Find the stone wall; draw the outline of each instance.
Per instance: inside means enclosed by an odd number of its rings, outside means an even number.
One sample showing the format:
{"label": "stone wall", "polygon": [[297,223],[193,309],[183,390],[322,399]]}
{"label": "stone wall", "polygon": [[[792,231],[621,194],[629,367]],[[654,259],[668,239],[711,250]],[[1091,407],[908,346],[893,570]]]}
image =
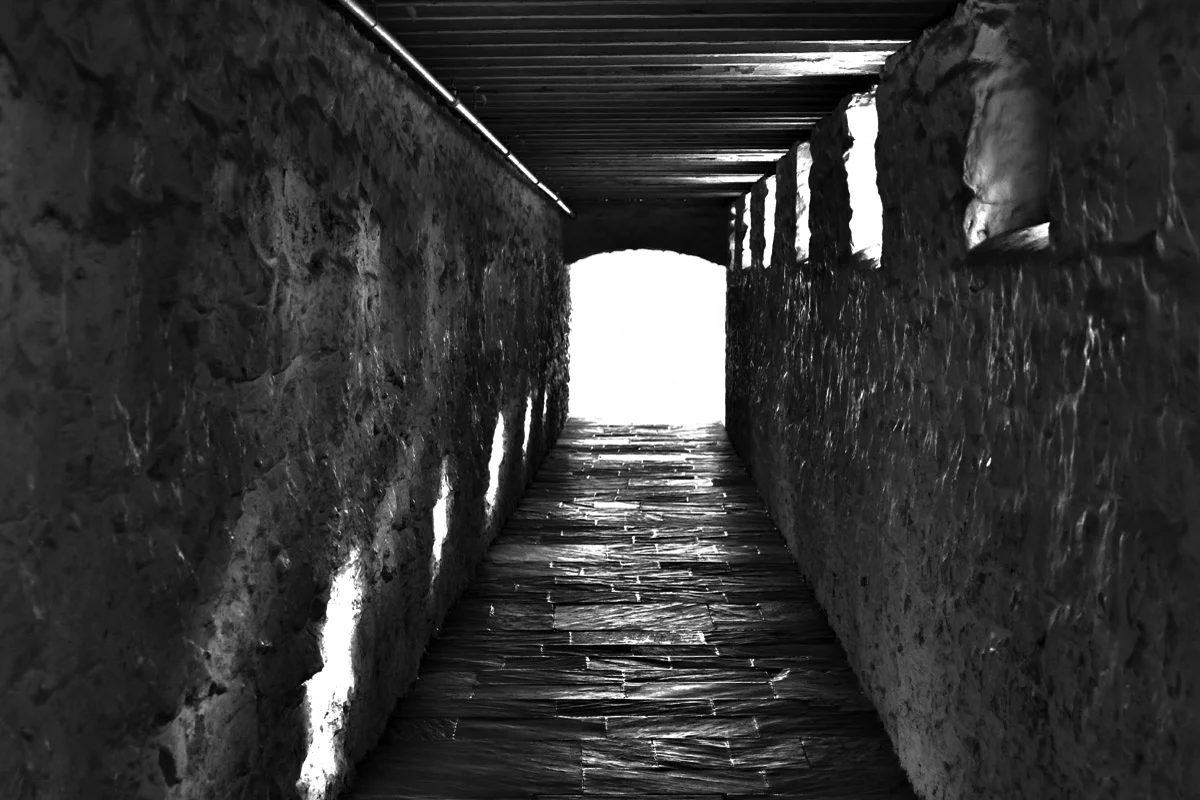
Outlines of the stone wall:
{"label": "stone wall", "polygon": [[[220,799],[325,796],[376,741],[398,694],[412,681],[422,650],[566,419],[568,297],[558,212],[422,93],[332,9],[314,1],[15,0],[0,16],[0,506],[0,795],[14,799],[176,797]],[[493,431],[503,417],[505,458],[493,461],[501,487],[492,505],[487,499]]]}
{"label": "stone wall", "polygon": [[1019,253],[996,244],[986,266],[968,256],[962,221],[974,194],[962,179],[980,72],[968,59],[981,24],[1005,24],[1014,4],[969,2],[952,18],[891,58],[880,79],[877,163],[885,218],[882,269],[862,269],[847,252],[849,205],[838,172],[847,138],[838,114],[812,134],[812,259],[769,270],[729,271],[728,427],[802,570],[808,575],[923,798],[1170,798],[1200,796],[1200,284],[1193,232],[1200,212],[1194,171],[1200,162],[1200,125],[1189,99],[1200,95],[1200,10],[1187,3],[1128,3],[1128,20],[1112,9],[1065,0],[1046,4],[1056,109],[1051,137],[1050,245]]}

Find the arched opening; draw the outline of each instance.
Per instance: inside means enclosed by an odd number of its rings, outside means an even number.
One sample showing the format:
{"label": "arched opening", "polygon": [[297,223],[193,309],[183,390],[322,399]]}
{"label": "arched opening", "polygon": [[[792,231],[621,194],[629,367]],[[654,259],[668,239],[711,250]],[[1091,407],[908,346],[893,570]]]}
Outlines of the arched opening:
{"label": "arched opening", "polygon": [[603,254],[576,262],[571,268],[570,398],[571,416],[613,423],[652,423],[691,424],[722,421],[724,417],[725,302],[726,268],[704,260],[675,253],[642,250]]}

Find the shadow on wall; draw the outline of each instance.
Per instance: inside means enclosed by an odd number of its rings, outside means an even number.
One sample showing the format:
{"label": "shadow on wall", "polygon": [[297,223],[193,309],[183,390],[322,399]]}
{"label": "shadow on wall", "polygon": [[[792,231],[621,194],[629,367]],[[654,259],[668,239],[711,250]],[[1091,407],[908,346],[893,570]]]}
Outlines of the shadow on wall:
{"label": "shadow on wall", "polygon": [[[389,608],[372,589],[371,575],[417,553],[398,556],[389,545],[392,524],[399,506],[397,487],[388,488],[377,515],[375,539],[370,547],[354,547],[332,578],[325,615],[318,634],[322,668],[305,683],[304,709],[307,731],[307,752],[296,789],[306,800],[326,800],[336,795],[353,759],[347,759],[347,736],[353,706],[358,702],[358,676],[368,667],[364,649],[365,609]],[[424,604],[430,608],[447,603],[461,577],[451,534],[464,519],[469,527],[471,520],[464,505],[470,504],[453,458],[448,454],[441,459],[436,497],[430,513],[431,540],[424,577]],[[513,488],[523,486],[531,477],[530,449],[536,400],[531,393],[524,404],[518,424],[524,427],[520,441],[509,434],[504,408],[499,409],[493,431],[484,491],[484,537],[489,540],[497,534],[514,499]]]}
{"label": "shadow on wall", "polygon": [[572,305],[570,349],[570,392],[572,416],[614,422],[701,423],[719,421],[724,418],[725,268],[697,258],[659,251],[629,251],[596,256],[579,261],[570,268]]}

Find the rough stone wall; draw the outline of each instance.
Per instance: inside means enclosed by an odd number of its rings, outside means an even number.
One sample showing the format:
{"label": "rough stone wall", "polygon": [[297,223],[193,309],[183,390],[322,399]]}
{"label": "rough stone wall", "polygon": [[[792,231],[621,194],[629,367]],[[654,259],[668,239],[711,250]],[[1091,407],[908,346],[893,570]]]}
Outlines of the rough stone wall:
{"label": "rough stone wall", "polygon": [[[1133,161],[1127,178],[1111,161],[1089,174],[1084,153],[1112,153],[1144,131],[1150,142],[1168,130],[1176,170],[1185,170],[1196,119],[1173,105],[1152,123],[1131,113],[1099,125],[1096,114],[1142,102],[1124,93],[1155,93],[1157,103],[1196,74],[1198,44],[1184,4],[1148,4],[1121,51],[1128,73],[1107,57],[1098,8],[1064,2],[1051,9],[1058,94],[1114,91],[1114,102],[1096,109],[1060,105],[1055,123],[1054,240],[1089,245],[1008,257],[987,268],[966,267],[961,221],[972,194],[963,183],[963,160],[975,105],[969,56],[982,14],[994,20],[998,3],[973,3],[890,60],[880,84],[879,184],[884,205],[883,269],[853,270],[838,243],[848,227],[849,207],[835,179],[842,127],[835,115],[812,134],[813,261],[788,269],[729,273],[728,428],[802,569],[810,577],[919,794],[928,798],[1178,798],[1200,796],[1200,488],[1200,286],[1195,252],[1162,244],[1200,209],[1190,190],[1152,169],[1150,182]],[[1145,207],[1175,210],[1122,238],[1117,221]],[[1133,61],[1155,64],[1159,49],[1143,42],[1174,43],[1157,84]],[[1062,63],[1092,65],[1064,72]]]}
{"label": "rough stone wall", "polygon": [[[15,0],[0,16],[0,509],[0,795],[7,798],[291,798],[308,748],[304,683],[323,666],[318,645],[333,576],[351,562],[361,596],[353,652],[356,681],[326,774],[316,774],[310,794],[317,797],[375,742],[398,695],[412,679],[424,645],[566,419],[568,297],[558,212],[422,94],[334,12],[318,2],[154,0]],[[488,460],[498,414],[509,431],[497,508],[485,509]],[[433,584],[434,507],[447,471],[449,531]]]}
{"label": "rough stone wall", "polygon": [[1053,70],[1053,101],[1058,122],[1050,159],[1054,190],[1051,199],[1053,217],[1063,223],[1054,232],[1060,244],[1068,248],[1112,242],[1131,243],[1156,236],[1163,251],[1195,257],[1200,226],[1200,72],[1195,55],[1200,45],[1200,4],[1178,0],[1108,0],[1101,9],[1069,0],[1050,0],[1045,5]]}
{"label": "rough stone wall", "polygon": [[968,246],[973,247],[994,236],[1048,221],[1049,154],[1052,146],[1051,123],[1050,55],[1042,4],[1024,3],[997,3],[974,35],[970,59],[975,100],[973,119],[966,146],[963,181],[975,193],[964,220],[964,233]]}

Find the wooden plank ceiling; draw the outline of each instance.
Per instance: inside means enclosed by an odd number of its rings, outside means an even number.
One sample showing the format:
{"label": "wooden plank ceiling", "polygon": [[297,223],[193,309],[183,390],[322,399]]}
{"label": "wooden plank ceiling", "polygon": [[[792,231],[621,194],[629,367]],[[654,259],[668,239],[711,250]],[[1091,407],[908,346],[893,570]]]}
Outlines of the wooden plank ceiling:
{"label": "wooden plank ceiling", "polygon": [[954,9],[948,0],[746,0],[739,2],[656,0],[432,0],[425,2],[378,0],[367,4],[383,24],[545,182],[569,203],[611,200],[728,202],[746,192],[776,161],[846,94],[870,88],[885,57]]}

